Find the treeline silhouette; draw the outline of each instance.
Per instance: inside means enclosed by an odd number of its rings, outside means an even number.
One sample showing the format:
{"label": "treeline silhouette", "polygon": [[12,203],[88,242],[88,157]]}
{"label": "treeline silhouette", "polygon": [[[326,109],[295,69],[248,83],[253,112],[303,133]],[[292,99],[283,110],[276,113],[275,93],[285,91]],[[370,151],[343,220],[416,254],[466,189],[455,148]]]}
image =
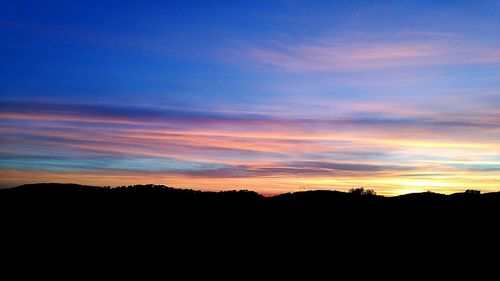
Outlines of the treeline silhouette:
{"label": "treeline silhouette", "polygon": [[415,193],[392,197],[379,196],[374,190],[361,188],[351,189],[347,192],[325,190],[305,191],[280,194],[269,198],[249,190],[215,192],[173,188],[161,185],[143,185],[121,186],[115,188],[69,184],[46,183],[22,185],[14,188],[0,190],[0,203],[5,212],[22,212],[36,208],[38,212],[49,212],[54,209],[70,212],[92,213],[109,211],[125,213],[132,212],[140,213],[151,211],[151,215],[166,214],[172,218],[172,212],[176,212],[176,216],[216,214],[222,216],[241,214],[249,216],[269,216],[296,217],[313,215],[317,217],[335,216],[336,218],[369,217],[387,218],[405,216],[433,217],[446,215],[450,218],[464,216],[496,214],[500,209],[500,192],[482,194],[477,190],[468,190],[464,192],[447,195],[431,192]]}
{"label": "treeline silhouette", "polygon": [[[412,257],[416,252],[426,256],[431,252],[452,253],[457,250],[488,249],[489,243],[498,237],[497,225],[500,212],[500,192],[482,194],[474,190],[448,195],[428,192],[389,197],[377,195],[373,190],[357,188],[347,192],[319,190],[288,193],[267,197],[251,191],[206,192],[155,185],[137,185],[112,188],[69,184],[31,184],[0,190],[1,240],[4,245],[21,246],[38,249],[40,253],[51,252],[56,244],[59,249],[71,245],[63,254],[69,256],[82,252],[92,255],[112,246],[114,255],[130,257],[132,251],[144,253],[133,258],[165,256],[190,262],[195,256],[203,257],[203,261],[212,260],[217,253],[224,253],[226,262],[238,263],[238,259],[262,256],[271,264],[276,260],[288,257],[299,257],[298,252],[309,252],[312,257],[332,256],[358,258],[361,253],[375,261],[391,247],[393,257]],[[147,252],[159,250],[154,256]],[[453,239],[463,242],[449,243]],[[279,253],[274,259],[273,253]]]}

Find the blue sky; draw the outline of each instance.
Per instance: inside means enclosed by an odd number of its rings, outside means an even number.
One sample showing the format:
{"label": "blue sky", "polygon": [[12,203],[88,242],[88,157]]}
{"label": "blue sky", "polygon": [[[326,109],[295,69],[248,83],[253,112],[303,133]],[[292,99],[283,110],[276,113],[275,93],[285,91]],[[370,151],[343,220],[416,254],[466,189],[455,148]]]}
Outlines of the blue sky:
{"label": "blue sky", "polygon": [[[4,2],[0,14],[0,109],[3,134],[0,166],[6,186],[23,182],[39,173],[53,171],[46,179],[57,181],[74,172],[107,170],[112,172],[100,174],[104,184],[141,180],[214,188],[221,182],[213,169],[224,169],[224,179],[229,174],[263,176],[255,185],[260,187],[268,180],[273,192],[295,188],[294,182],[318,187],[366,182],[390,193],[405,186],[429,184],[430,188],[459,188],[472,181],[491,189],[497,185],[493,173],[500,168],[498,142],[500,91],[500,1],[293,1],[23,1]],[[408,174],[410,167],[416,175],[432,169],[448,176],[411,180],[406,183],[395,181],[398,173]],[[120,148],[112,155],[96,156],[96,143],[89,144],[89,127],[98,132],[93,142]],[[305,167],[324,167],[325,174],[306,173],[297,179],[288,171],[301,169],[299,162]],[[106,134],[113,131],[129,136],[141,132],[151,136],[122,142]],[[364,167],[381,166],[363,173],[349,174],[353,169],[342,169],[355,162]],[[237,175],[220,188],[253,184]],[[136,171],[140,178],[119,177],[124,169]],[[163,147],[156,137],[166,131],[170,134]],[[186,145],[174,141],[192,141],[189,136],[199,137],[199,142]],[[469,168],[487,165],[484,173]],[[272,138],[279,139],[282,144],[268,142]],[[48,159],[55,154],[65,154],[57,159]],[[148,167],[157,174],[147,175]],[[373,144],[373,139],[386,141]],[[204,176],[194,177],[192,171]]]}
{"label": "blue sky", "polygon": [[[2,60],[3,67],[1,79],[2,91],[9,96],[48,99],[72,99],[80,101],[113,101],[117,98],[132,102],[172,103],[209,102],[213,100],[220,102],[247,102],[255,96],[273,94],[272,83],[284,84],[299,79],[306,80],[303,84],[325,83],[325,78],[306,73],[283,73],[243,60],[246,48],[275,48],[282,45],[292,46],[330,40],[332,44],[377,42],[384,43],[444,41],[450,44],[465,44],[471,41],[494,47],[498,46],[500,20],[498,14],[498,1],[251,1],[217,1],[204,3],[199,1],[126,1],[118,5],[113,1],[16,1],[5,4],[1,12]],[[456,87],[472,88],[475,81],[465,83],[463,78],[469,76],[471,66],[441,66],[436,69],[408,69],[406,75],[439,75]],[[369,85],[374,75],[386,80],[393,72],[384,75],[384,71],[377,70],[360,73]],[[337,86],[338,95],[365,92],[350,84]],[[314,94],[336,95],[336,89],[317,89]],[[358,79],[358,73],[340,73],[336,76]],[[491,69],[479,69],[485,75],[497,73],[498,65]],[[463,80],[459,85],[452,79]]]}

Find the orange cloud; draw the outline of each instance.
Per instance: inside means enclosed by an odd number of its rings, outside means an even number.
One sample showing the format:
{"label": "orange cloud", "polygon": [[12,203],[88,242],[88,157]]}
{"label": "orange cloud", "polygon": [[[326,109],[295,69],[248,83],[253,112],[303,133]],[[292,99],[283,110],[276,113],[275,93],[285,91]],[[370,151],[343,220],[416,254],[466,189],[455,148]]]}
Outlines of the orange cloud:
{"label": "orange cloud", "polygon": [[[450,192],[462,190],[467,186],[487,190],[494,190],[500,174],[499,143],[498,138],[499,126],[488,112],[473,119],[465,117],[459,119],[429,111],[391,111],[393,118],[367,117],[323,118],[311,119],[261,115],[240,117],[215,112],[199,113],[150,111],[132,108],[120,110],[115,108],[70,107],[45,105],[44,111],[51,111],[50,116],[34,110],[29,112],[22,109],[22,104],[16,104],[15,108],[0,113],[1,131],[0,163],[1,185],[8,186],[35,181],[77,182],[86,184],[115,185],[150,182],[174,186],[213,189],[250,188],[266,194],[310,188],[332,188],[342,190],[358,186],[372,187],[385,194],[403,193],[407,190],[429,189]],[[371,108],[375,106],[358,104],[358,108]],[[375,105],[381,111],[392,108]],[[134,113],[126,117],[127,110]]]}

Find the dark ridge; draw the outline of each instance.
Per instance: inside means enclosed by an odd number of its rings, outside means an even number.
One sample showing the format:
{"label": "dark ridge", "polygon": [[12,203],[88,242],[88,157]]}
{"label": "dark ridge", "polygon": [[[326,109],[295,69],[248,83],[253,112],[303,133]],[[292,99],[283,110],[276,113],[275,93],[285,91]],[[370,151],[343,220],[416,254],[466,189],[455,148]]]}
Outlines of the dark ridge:
{"label": "dark ridge", "polygon": [[286,193],[269,197],[265,197],[255,192],[246,190],[236,190],[215,192],[173,188],[168,186],[147,184],[143,185],[121,186],[114,188],[73,184],[42,183],[22,185],[14,188],[0,190],[0,199],[5,207],[15,201],[19,206],[27,202],[34,205],[49,203],[56,200],[60,204],[74,204],[69,207],[79,206],[82,202],[91,203],[96,207],[108,208],[105,204],[99,206],[98,202],[121,205],[127,202],[134,206],[141,203],[145,209],[154,206],[164,208],[183,208],[188,205],[194,211],[203,211],[213,209],[229,207],[240,210],[256,211],[297,210],[304,212],[315,210],[333,210],[337,211],[347,210],[360,212],[366,210],[380,212],[389,210],[400,211],[417,208],[421,210],[438,209],[453,211],[466,208],[472,212],[485,209],[495,209],[500,208],[500,192],[480,194],[479,191],[469,190],[465,192],[447,195],[431,192],[416,193],[390,197],[378,196],[373,190],[353,189],[348,192],[321,190]]}
{"label": "dark ridge", "polygon": [[[163,185],[145,184],[112,187],[108,186],[94,186],[69,183],[36,183],[20,185],[16,187],[0,189],[0,194],[45,193],[65,193],[82,192],[119,193],[160,193],[178,195],[195,195],[218,196],[232,195],[236,194],[255,197],[264,200],[265,197],[256,192],[247,190],[211,191],[205,191],[190,189],[183,189],[171,187]],[[412,193],[391,197],[380,196],[375,193],[371,194],[366,192],[362,187],[358,189],[352,189],[347,192],[332,190],[310,190],[284,193],[268,197],[269,201],[290,200],[340,200],[360,198],[382,199],[381,198],[399,201],[406,201],[419,200],[428,201],[437,200],[482,198],[487,197],[492,198],[496,198],[500,197],[500,192],[481,193],[480,191],[470,190],[463,192],[455,193],[448,195],[428,191],[419,193]]]}
{"label": "dark ridge", "polygon": [[386,200],[407,202],[414,201],[434,201],[459,200],[463,199],[470,200],[481,198],[489,198],[493,199],[500,198],[500,192],[481,193],[473,190],[448,195],[427,191],[428,192],[406,194],[393,197],[386,197],[381,195],[366,193],[363,188],[353,189],[348,192],[344,192],[335,190],[311,190],[285,193],[272,196],[267,198],[254,191],[244,190],[214,191],[205,191],[189,189],[181,189],[162,185],[146,184],[113,187],[107,186],[95,186],[66,183],[37,183],[33,184],[26,184],[11,188],[0,189],[0,194],[6,196],[12,194],[49,194],[54,195],[60,193],[64,194],[79,193],[97,193],[108,194],[141,193],[162,194],[174,196],[215,197],[217,196],[230,198],[232,196],[253,197],[257,199],[276,202],[281,201],[302,201],[306,202],[314,200],[319,202],[324,201],[353,200],[357,199],[370,200]]}
{"label": "dark ridge", "polygon": [[388,245],[400,249],[406,256],[421,251],[444,251],[450,239],[465,241],[460,244],[475,249],[478,241],[492,241],[498,237],[497,224],[500,213],[500,192],[483,194],[467,192],[448,195],[427,192],[394,197],[377,196],[374,192],[358,189],[347,192],[321,190],[287,193],[270,197],[265,197],[253,191],[206,192],[155,185],[136,185],[113,188],[67,184],[28,184],[9,189],[0,190],[0,208],[3,242],[22,240],[12,246],[25,245],[36,248],[42,245],[47,247],[43,252],[52,252],[52,246],[80,245],[80,251],[105,249],[111,244],[122,252],[132,247],[143,249],[162,249],[159,255],[187,254],[204,252],[210,260],[222,249],[229,249],[228,257],[277,251],[286,255],[299,249],[321,252],[328,247],[328,255],[341,255],[339,251],[344,248],[348,254],[369,253],[376,255],[386,252]]}
{"label": "dark ridge", "polygon": [[37,184],[27,184],[18,186],[13,188],[0,190],[6,193],[12,192],[19,193],[17,192],[36,193],[57,193],[61,192],[65,193],[76,192],[102,191],[108,189],[108,187],[92,186],[75,184],[67,183],[68,184],[62,183],[41,183]]}

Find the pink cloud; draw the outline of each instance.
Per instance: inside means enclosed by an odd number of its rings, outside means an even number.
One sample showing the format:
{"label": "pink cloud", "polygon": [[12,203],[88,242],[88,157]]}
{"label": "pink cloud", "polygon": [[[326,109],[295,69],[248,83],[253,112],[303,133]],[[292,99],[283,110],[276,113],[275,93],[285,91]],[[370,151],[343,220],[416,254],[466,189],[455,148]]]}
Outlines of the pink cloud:
{"label": "pink cloud", "polygon": [[[115,184],[146,182],[168,183],[176,186],[219,187],[222,182],[234,187],[240,185],[260,187],[268,193],[270,184],[280,188],[287,183],[329,185],[335,182],[376,181],[383,183],[394,181],[394,186],[405,185],[398,182],[401,174],[407,175],[409,169],[417,175],[432,172],[455,174],[458,168],[452,166],[457,158],[472,164],[494,158],[498,147],[498,116],[487,113],[472,119],[458,115],[446,115],[442,112],[423,111],[409,107],[401,108],[397,104],[367,103],[352,107],[348,104],[339,105],[353,111],[371,111],[373,115],[356,117],[343,111],[344,118],[323,117],[314,119],[271,116],[245,116],[240,118],[215,112],[179,112],[156,109],[62,105],[40,105],[17,103],[13,107],[5,106],[0,116],[3,123],[0,153],[10,163],[14,157],[19,164],[30,163],[41,158],[76,165],[74,159],[95,159],[88,166],[100,169],[88,170],[31,170],[12,167],[7,171],[0,169],[1,185],[12,185],[35,178],[41,181],[47,179],[65,181],[72,178],[80,178],[84,183]],[[187,161],[193,163],[204,163],[203,168],[144,171],[134,165],[108,167],[102,163],[148,163],[151,159]],[[432,155],[440,155],[440,162],[436,162]],[[125,118],[120,112],[134,113]],[[52,112],[47,116],[42,114]]]}
{"label": "pink cloud", "polygon": [[325,41],[317,44],[279,45],[274,48],[263,48],[253,47],[246,49],[245,56],[249,56],[254,62],[275,67],[284,70],[301,72],[306,71],[345,71],[369,69],[414,66],[468,64],[475,64],[496,63],[500,62],[500,49],[493,46],[474,46],[451,42],[434,41],[426,41],[399,43],[386,42],[376,43],[353,43],[341,44]]}

